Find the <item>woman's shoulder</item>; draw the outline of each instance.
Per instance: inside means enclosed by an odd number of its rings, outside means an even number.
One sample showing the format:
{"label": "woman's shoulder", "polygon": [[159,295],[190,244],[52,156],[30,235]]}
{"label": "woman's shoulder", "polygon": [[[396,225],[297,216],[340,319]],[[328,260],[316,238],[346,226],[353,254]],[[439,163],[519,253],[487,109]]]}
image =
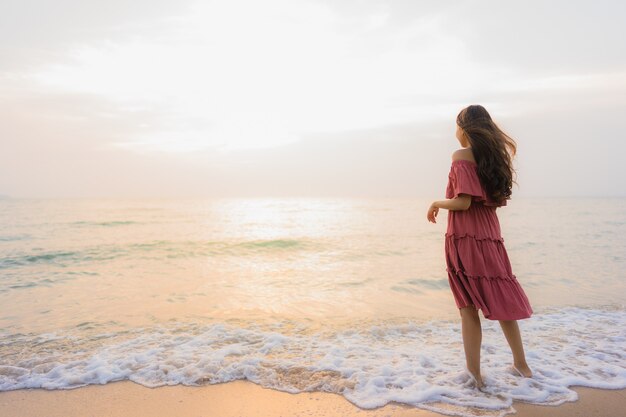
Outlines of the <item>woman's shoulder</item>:
{"label": "woman's shoulder", "polygon": [[463,161],[472,162],[470,163],[476,164],[476,162],[472,151],[471,148],[463,148],[457,150],[453,152],[452,157],[452,162]]}

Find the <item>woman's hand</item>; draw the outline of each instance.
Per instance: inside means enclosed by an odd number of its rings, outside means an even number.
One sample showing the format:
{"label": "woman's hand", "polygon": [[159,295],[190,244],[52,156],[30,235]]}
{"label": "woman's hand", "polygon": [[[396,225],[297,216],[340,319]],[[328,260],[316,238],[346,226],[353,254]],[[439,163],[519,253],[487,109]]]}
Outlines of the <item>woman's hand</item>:
{"label": "woman's hand", "polygon": [[438,213],[439,209],[435,204],[435,202],[433,202],[430,206],[427,213],[427,218],[429,222],[436,223],[436,217]]}

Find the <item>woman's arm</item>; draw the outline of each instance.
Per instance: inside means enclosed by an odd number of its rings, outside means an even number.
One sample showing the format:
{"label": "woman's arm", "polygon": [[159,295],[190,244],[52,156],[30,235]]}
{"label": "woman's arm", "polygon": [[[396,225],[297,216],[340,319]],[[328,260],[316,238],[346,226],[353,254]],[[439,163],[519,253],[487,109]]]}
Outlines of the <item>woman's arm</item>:
{"label": "woman's arm", "polygon": [[436,223],[435,219],[438,213],[439,208],[450,210],[467,210],[471,205],[471,196],[466,194],[461,194],[453,199],[448,199],[444,200],[434,201],[429,208],[427,213],[427,217],[428,221]]}

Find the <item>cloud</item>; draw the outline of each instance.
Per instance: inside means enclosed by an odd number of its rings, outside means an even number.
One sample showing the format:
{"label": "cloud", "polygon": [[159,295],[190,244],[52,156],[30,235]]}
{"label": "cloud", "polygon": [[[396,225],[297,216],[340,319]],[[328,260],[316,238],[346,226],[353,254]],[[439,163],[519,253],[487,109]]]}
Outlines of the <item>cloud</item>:
{"label": "cloud", "polygon": [[0,2],[0,54],[3,58],[0,62],[0,72],[17,72],[38,67],[53,62],[64,62],[67,58],[66,53],[68,48],[105,40],[120,42],[125,41],[131,36],[144,33],[186,12],[190,1],[144,0],[129,1],[119,0],[111,0],[104,2],[92,2],[77,0],[58,0],[52,1],[30,0],[9,0]]}
{"label": "cloud", "polygon": [[605,1],[593,6],[571,2],[504,4],[498,2],[342,1],[274,1],[266,2],[114,2],[101,5],[74,1],[50,2],[5,2],[0,5],[0,51],[5,58],[0,64],[0,192],[20,196],[302,195],[441,196],[451,152],[459,146],[454,137],[454,119],[460,108],[473,103],[483,104],[519,142],[520,194],[570,195],[587,194],[610,195],[624,193],[618,179],[626,176],[621,160],[621,111],[626,105],[625,53],[621,47],[623,4]]}
{"label": "cloud", "polygon": [[201,174],[187,159],[181,160],[168,153],[146,153],[129,152],[114,145],[140,133],[157,132],[163,130],[158,109],[123,109],[99,96],[67,93],[54,93],[19,90],[19,94],[11,95],[4,90],[0,102],[0,135],[2,146],[0,157],[0,189],[2,193],[17,197],[140,196],[191,195],[194,186],[196,191],[204,187],[210,187],[210,178],[220,179],[218,155],[210,151],[202,152],[203,168]]}
{"label": "cloud", "polygon": [[626,57],[622,43],[626,36],[626,27],[623,23],[626,12],[626,4],[620,1],[602,0],[597,2],[560,0],[547,2],[538,0],[520,2],[482,1],[473,0],[459,3],[457,7],[448,9],[446,15],[450,34],[464,40],[467,44],[473,60],[485,67],[496,65],[504,65],[532,77],[573,73],[583,74],[597,72],[613,71],[624,68]]}

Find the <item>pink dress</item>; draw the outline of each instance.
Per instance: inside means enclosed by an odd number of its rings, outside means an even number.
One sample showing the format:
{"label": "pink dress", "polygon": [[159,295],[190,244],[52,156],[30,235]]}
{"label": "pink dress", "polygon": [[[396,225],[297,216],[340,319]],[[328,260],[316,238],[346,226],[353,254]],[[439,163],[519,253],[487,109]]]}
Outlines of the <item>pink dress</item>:
{"label": "pink dress", "polygon": [[454,198],[460,194],[468,194],[472,196],[472,202],[469,210],[449,210],[447,230],[445,234],[445,253],[449,283],[458,309],[472,304],[482,311],[485,318],[492,320],[515,320],[529,318],[533,312],[528,299],[516,277],[513,273],[501,233],[499,221],[496,212],[497,207],[506,205],[506,199],[501,205],[489,198],[478,177],[477,164],[467,160],[456,160],[452,162],[445,198]]}

